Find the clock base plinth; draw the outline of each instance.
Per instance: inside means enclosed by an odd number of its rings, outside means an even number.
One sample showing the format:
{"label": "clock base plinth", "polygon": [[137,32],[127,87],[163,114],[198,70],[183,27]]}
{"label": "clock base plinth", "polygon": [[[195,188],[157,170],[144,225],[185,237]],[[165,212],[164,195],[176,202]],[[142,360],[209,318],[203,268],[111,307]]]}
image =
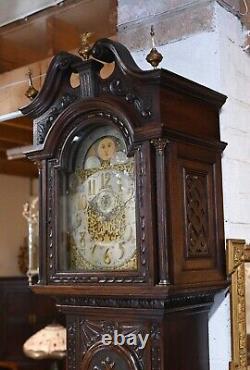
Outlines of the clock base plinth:
{"label": "clock base plinth", "polygon": [[[214,298],[207,293],[206,294],[189,297],[175,297],[175,301],[154,300],[134,299],[124,299],[122,306],[121,299],[110,299],[88,298],[81,297],[61,298],[58,307],[67,316],[68,344],[68,370],[107,370],[111,369],[116,370],[209,370],[208,327],[208,313]],[[92,301],[92,306],[85,305]]]}

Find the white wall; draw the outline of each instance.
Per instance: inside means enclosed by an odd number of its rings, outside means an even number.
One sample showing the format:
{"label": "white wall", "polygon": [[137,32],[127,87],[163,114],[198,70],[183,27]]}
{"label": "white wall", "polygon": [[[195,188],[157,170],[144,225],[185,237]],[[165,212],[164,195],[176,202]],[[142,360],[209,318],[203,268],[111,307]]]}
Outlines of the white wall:
{"label": "white wall", "polygon": [[223,159],[224,212],[225,220],[225,230],[227,238],[242,238],[250,242],[250,127],[249,123],[250,109],[250,54],[245,53],[242,49],[243,40],[242,38],[243,34],[240,22],[229,13],[226,12],[218,6],[215,10],[219,25],[219,44],[221,67],[221,91],[228,96],[228,100],[221,114],[221,139],[229,143],[225,151]]}
{"label": "white wall", "polygon": [[[242,48],[243,42],[243,33],[241,23],[237,18],[215,3],[214,8],[214,27],[208,31],[193,35],[186,38],[158,48],[164,57],[161,67],[166,68],[227,95],[228,99],[221,112],[221,139],[229,143],[223,155],[222,167],[223,173],[224,212],[226,238],[243,238],[250,242],[250,126],[249,122],[250,112],[250,55],[245,53]],[[214,304],[210,313],[209,328],[210,356],[210,370],[228,370],[231,357],[231,337],[229,296],[225,297],[225,291],[216,296]],[[142,69],[149,69],[148,64],[144,61],[148,51],[134,52],[133,56]]]}
{"label": "white wall", "polygon": [[27,224],[22,214],[24,203],[29,200],[30,188],[30,180],[26,178],[13,176],[0,175],[0,276],[16,276],[21,275],[18,266],[18,259],[19,247],[23,244],[25,235],[27,235]]}

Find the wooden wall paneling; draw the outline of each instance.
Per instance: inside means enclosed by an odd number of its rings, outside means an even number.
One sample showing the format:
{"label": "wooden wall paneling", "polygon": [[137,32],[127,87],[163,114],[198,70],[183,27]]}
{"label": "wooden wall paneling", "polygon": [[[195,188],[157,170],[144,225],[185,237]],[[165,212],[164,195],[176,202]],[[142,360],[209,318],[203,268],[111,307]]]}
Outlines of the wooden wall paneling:
{"label": "wooden wall paneling", "polygon": [[41,360],[33,360],[25,356],[22,349],[23,344],[28,338],[38,330],[51,323],[54,319],[63,324],[62,317],[56,312],[54,301],[42,296],[38,297],[33,294],[28,285],[26,277],[14,277],[6,278],[2,277],[0,280],[0,301],[1,305],[0,318],[0,357],[1,361],[12,361],[16,362],[19,369],[26,370],[44,370],[49,368],[50,362]]}

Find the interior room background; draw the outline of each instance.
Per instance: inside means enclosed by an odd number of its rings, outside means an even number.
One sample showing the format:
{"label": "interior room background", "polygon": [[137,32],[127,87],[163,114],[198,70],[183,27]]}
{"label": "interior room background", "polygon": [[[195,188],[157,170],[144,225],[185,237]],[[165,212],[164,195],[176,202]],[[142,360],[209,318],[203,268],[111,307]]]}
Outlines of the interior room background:
{"label": "interior room background", "polygon": [[[110,1],[112,11],[110,15],[118,30],[109,36],[125,44],[132,53],[135,60],[142,69],[150,69],[145,58],[151,46],[150,35],[150,26],[154,24],[157,47],[164,57],[160,67],[168,69],[187,78],[227,95],[228,99],[222,110],[220,119],[221,139],[229,144],[223,154],[223,185],[225,232],[226,238],[242,238],[250,242],[250,143],[250,127],[249,123],[250,107],[250,54],[248,44],[248,21],[239,12],[244,4],[239,4],[239,1],[189,0],[152,1],[148,0],[118,0],[118,3]],[[37,181],[21,176],[14,176],[4,173],[0,165],[0,275],[3,277],[20,275],[17,257],[27,231],[27,224],[22,215],[23,204],[29,199],[31,192],[36,193]],[[209,339],[210,343],[210,370],[226,370],[231,357],[230,318],[229,298],[225,291],[217,296],[210,315]],[[1,105],[1,114],[7,114],[6,102],[10,100],[10,86],[14,83],[6,80],[6,72],[0,75],[0,92],[5,89],[6,93]],[[37,86],[42,83],[49,59],[45,58],[38,70],[34,69],[34,82]],[[24,66],[16,69],[16,76],[19,87],[25,90]],[[49,4],[56,5],[57,1],[40,1],[42,7]],[[25,99],[19,103],[27,104],[29,100]],[[28,9],[31,3],[26,1]]]}

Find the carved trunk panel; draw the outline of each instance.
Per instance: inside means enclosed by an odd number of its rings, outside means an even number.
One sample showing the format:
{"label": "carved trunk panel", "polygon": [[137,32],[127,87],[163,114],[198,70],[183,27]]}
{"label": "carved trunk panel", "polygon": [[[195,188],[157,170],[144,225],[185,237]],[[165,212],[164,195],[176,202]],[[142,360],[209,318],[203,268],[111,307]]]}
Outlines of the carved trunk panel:
{"label": "carved trunk panel", "polygon": [[186,244],[186,254],[187,258],[192,258],[205,256],[209,256],[209,240],[208,217],[208,180],[207,178],[208,174],[194,171],[184,168],[183,171],[184,193],[185,211],[185,222]]}
{"label": "carved trunk panel", "polygon": [[[158,309],[130,309],[98,307],[90,307],[79,305],[63,305],[63,312],[70,312],[67,322],[68,334],[68,370],[185,370],[188,363],[188,369],[197,370],[208,370],[208,335],[207,316],[212,300],[212,296],[208,299],[202,298],[198,295],[193,297],[193,302],[187,305],[188,299],[179,297],[172,308]],[[110,335],[110,343],[103,344],[103,335]],[[137,340],[141,334],[144,339],[148,336],[143,347],[141,340]],[[195,357],[192,351],[194,347],[198,349]],[[136,343],[132,337],[137,338]],[[122,340],[122,336],[127,339]],[[115,333],[119,335],[118,339]]]}
{"label": "carved trunk panel", "polygon": [[[74,370],[78,369],[87,370],[152,370],[160,370],[161,366],[160,349],[160,329],[157,322],[145,321],[141,322],[141,320],[129,322],[122,321],[99,320],[94,320],[93,318],[87,319],[80,316],[70,316],[68,319],[68,352],[69,370]],[[142,348],[141,343],[138,339],[138,335],[140,335],[144,338],[148,333],[148,340],[144,349]],[[112,342],[108,345],[103,344],[102,337],[108,334],[112,337]],[[126,339],[125,343],[122,343],[122,336],[130,338],[130,342]],[[114,338],[117,333],[117,342]],[[135,343],[134,338],[137,338]]]}
{"label": "carved trunk panel", "polygon": [[175,220],[172,231],[173,245],[174,270],[178,283],[193,282],[202,282],[205,271],[206,277],[210,281],[218,279],[223,268],[222,264],[223,262],[224,244],[221,232],[223,226],[220,219],[218,222],[218,215],[222,213],[222,203],[220,187],[220,167],[218,150],[212,149],[203,149],[187,143],[175,143],[175,153],[172,157],[170,184],[170,195],[171,211]]}

